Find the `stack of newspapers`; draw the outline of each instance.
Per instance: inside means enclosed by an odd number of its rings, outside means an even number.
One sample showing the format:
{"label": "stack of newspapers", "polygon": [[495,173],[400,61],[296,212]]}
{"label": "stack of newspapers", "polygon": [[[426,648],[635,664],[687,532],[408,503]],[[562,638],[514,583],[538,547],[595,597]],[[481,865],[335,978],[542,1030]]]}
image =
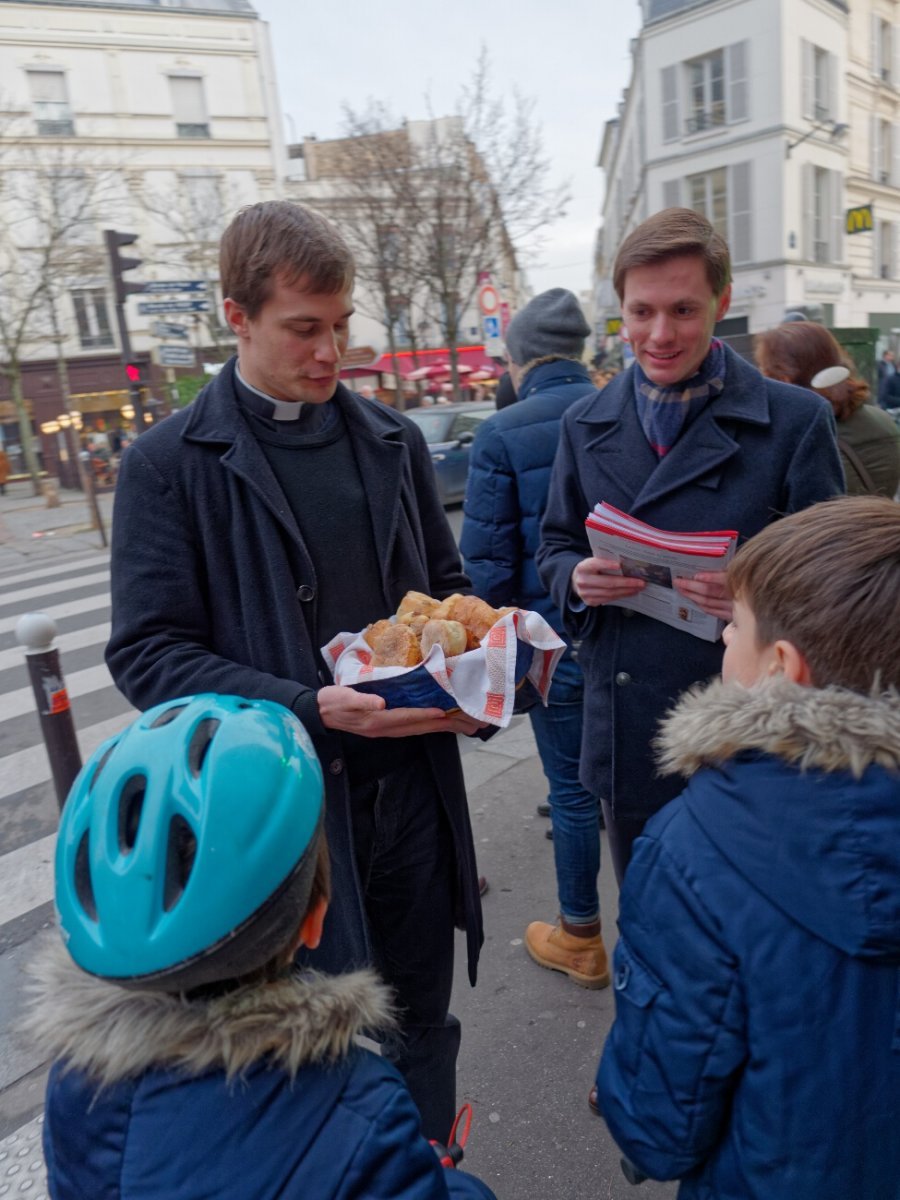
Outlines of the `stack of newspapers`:
{"label": "stack of newspapers", "polygon": [[738,535],[736,531],[712,531],[684,533],[660,529],[644,523],[604,502],[596,505],[586,519],[587,534],[594,557],[616,560],[619,574],[644,580],[647,586],[639,593],[609,602],[615,606],[632,609],[704,640],[716,641],[720,636],[726,622],[703,611],[673,588],[673,578],[689,579],[701,572],[724,571],[734,554]]}

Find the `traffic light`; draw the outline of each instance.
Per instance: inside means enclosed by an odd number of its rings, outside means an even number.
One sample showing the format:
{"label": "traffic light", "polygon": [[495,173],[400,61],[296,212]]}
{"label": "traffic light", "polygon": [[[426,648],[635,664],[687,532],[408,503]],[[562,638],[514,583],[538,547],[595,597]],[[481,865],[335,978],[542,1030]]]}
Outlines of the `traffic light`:
{"label": "traffic light", "polygon": [[117,305],[123,305],[128,294],[144,292],[144,283],[127,283],[123,277],[123,273],[135,269],[142,263],[142,259],[123,256],[120,252],[120,248],[135,243],[138,238],[137,234],[109,230],[105,230],[104,235]]}
{"label": "traffic light", "polygon": [[141,368],[139,364],[131,362],[125,364],[126,375],[130,383],[140,383],[141,379]]}

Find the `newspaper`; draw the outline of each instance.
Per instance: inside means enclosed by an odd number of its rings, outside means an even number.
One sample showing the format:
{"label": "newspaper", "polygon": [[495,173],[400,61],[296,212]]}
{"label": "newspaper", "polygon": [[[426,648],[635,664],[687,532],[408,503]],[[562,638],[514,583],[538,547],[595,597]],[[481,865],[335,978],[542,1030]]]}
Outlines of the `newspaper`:
{"label": "newspaper", "polygon": [[595,506],[585,521],[590,546],[595,557],[615,559],[623,576],[643,579],[647,585],[640,593],[609,602],[610,605],[632,609],[704,640],[715,641],[720,637],[726,622],[703,611],[674,588],[672,578],[692,578],[700,572],[724,571],[735,552],[738,534],[734,530],[693,532],[682,532],[662,530],[639,521],[604,502]]}

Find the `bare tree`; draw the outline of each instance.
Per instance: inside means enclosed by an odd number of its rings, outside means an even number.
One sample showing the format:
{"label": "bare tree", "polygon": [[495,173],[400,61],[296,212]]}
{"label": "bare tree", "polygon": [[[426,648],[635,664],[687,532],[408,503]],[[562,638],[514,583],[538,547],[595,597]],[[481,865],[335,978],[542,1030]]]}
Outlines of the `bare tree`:
{"label": "bare tree", "polygon": [[2,215],[0,219],[0,371],[8,378],[18,421],[23,456],[37,496],[41,491],[38,463],[22,383],[22,368],[29,346],[54,337],[50,310],[61,291],[88,276],[105,274],[102,245],[96,230],[117,180],[114,172],[101,168],[78,147],[48,145],[27,136],[14,137],[7,128],[0,180]]}
{"label": "bare tree", "polygon": [[510,285],[521,263],[538,252],[546,227],[564,215],[568,200],[567,186],[552,184],[532,101],[515,92],[509,101],[496,98],[492,92],[488,56],[483,48],[471,78],[460,94],[455,116],[398,123],[375,101],[361,112],[345,109],[346,138],[339,142],[314,144],[318,156],[327,147],[335,147],[333,190],[344,202],[334,205],[356,244],[364,247],[361,275],[376,287],[383,302],[390,342],[390,297],[406,296],[410,308],[420,307],[439,330],[449,350],[454,391],[458,393],[458,350],[464,313],[472,303],[482,274],[490,273]]}

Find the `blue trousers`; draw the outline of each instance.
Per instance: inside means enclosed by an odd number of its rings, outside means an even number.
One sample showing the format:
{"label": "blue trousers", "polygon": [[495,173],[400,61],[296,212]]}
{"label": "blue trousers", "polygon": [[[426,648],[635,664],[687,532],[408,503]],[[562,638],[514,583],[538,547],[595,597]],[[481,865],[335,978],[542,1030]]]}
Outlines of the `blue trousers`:
{"label": "blue trousers", "polygon": [[579,763],[582,736],[584,683],[581,669],[572,657],[566,656],[559,662],[551,684],[548,707],[536,706],[529,713],[544,773],[548,781],[553,827],[553,843],[560,915],[570,924],[587,924],[599,918],[598,876],[600,868],[600,807],[598,799],[586,791],[579,781]]}
{"label": "blue trousers", "polygon": [[460,1022],[449,1011],[454,959],[454,924],[457,870],[451,831],[426,757],[412,750],[412,762],[375,783],[352,788],[354,849],[362,886],[375,969],[394,990],[399,1011],[399,1028],[382,1043],[382,1052],[400,1071],[420,1112],[424,1136],[446,1143],[456,1112],[456,1064],[461,1038]]}

